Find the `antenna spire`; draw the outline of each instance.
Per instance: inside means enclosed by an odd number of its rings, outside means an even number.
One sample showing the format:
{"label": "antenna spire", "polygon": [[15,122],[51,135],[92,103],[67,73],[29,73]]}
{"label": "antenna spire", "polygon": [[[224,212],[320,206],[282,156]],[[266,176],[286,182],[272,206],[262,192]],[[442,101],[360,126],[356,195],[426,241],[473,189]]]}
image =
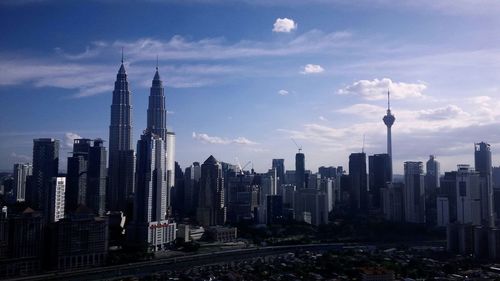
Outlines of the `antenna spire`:
{"label": "antenna spire", "polygon": [[365,134],[363,134],[363,142],[362,149],[362,153],[364,153],[365,143]]}
{"label": "antenna spire", "polygon": [[158,56],[157,54],[156,63],[156,70],[158,70]]}
{"label": "antenna spire", "polygon": [[390,110],[390,93],[389,88],[387,93],[388,101],[388,110]]}
{"label": "antenna spire", "polygon": [[122,46],[121,51],[121,61],[122,65],[124,61],[124,50],[123,52],[124,48]]}

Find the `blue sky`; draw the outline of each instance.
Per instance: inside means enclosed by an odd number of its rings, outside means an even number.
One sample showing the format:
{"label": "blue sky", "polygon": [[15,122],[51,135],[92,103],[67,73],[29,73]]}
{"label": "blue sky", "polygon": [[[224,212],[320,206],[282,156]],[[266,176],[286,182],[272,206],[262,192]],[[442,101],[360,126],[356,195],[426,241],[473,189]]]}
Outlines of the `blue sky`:
{"label": "blue sky", "polygon": [[[61,158],[66,158],[74,137],[109,138],[108,131],[112,88],[119,65],[121,47],[125,50],[126,67],[132,92],[134,143],[146,125],[147,98],[158,54],[161,78],[166,86],[168,125],[177,135],[176,158],[183,168],[195,161],[204,161],[210,154],[226,162],[253,162],[257,172],[270,168],[272,158],[285,158],[286,169],[293,169],[296,150],[292,137],[301,145],[306,156],[306,168],[315,170],[321,165],[347,165],[348,154],[360,151],[365,134],[365,151],[369,154],[385,152],[385,127],[381,119],[385,112],[385,93],[389,87],[393,96],[392,107],[396,120],[393,130],[395,171],[401,173],[403,160],[427,160],[429,154],[434,154],[444,170],[453,170],[458,163],[473,163],[473,142],[486,141],[492,145],[494,165],[498,165],[500,141],[500,46],[500,3],[492,0],[393,1],[299,0],[238,1],[207,0],[96,1],[4,0],[0,4],[0,170],[10,170],[14,163],[31,161],[32,138],[49,137],[60,139],[62,144]],[[65,170],[66,161],[62,160],[60,169]]]}

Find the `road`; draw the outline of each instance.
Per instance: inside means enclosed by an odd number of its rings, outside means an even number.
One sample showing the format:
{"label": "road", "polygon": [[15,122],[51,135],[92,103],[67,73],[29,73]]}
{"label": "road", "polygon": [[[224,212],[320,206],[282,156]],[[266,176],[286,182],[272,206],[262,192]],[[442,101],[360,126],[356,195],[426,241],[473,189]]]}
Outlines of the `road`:
{"label": "road", "polygon": [[[149,275],[159,272],[171,271],[214,264],[245,260],[254,258],[284,254],[298,250],[309,251],[318,251],[339,250],[350,247],[394,247],[402,243],[383,244],[363,243],[330,243],[328,244],[317,244],[263,247],[231,250],[205,254],[190,255],[181,257],[169,258],[120,265],[78,270],[67,272],[49,273],[38,275],[9,279],[7,280],[14,281],[41,280],[111,280],[120,279],[128,277],[137,277]],[[414,242],[409,246],[443,246],[442,242],[438,241]]]}

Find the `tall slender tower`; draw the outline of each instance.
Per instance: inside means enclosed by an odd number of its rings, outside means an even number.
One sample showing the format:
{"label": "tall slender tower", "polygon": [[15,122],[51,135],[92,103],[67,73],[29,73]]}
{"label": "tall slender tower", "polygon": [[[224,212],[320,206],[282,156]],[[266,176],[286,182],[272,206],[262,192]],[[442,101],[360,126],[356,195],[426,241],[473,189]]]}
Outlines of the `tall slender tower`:
{"label": "tall slender tower", "polygon": [[165,162],[165,170],[164,170],[167,181],[166,204],[167,202],[167,214],[170,214],[171,200],[171,190],[174,185],[174,177],[175,161],[174,157],[175,139],[175,134],[172,132],[167,132],[166,121],[167,115],[164,90],[162,81],[160,77],[157,64],[155,73],[150,90],[149,101],[147,112],[147,130],[162,139],[164,143],[164,152],[166,153]]}
{"label": "tall slender tower", "polygon": [[391,114],[390,105],[390,93],[388,90],[387,95],[388,99],[388,103],[387,114],[383,117],[383,121],[384,123],[387,127],[387,154],[389,155],[390,159],[390,176],[391,182],[393,177],[393,172],[392,166],[393,168],[392,161],[392,143],[391,128],[395,121],[395,116]]}
{"label": "tall slender tower", "polygon": [[166,137],[167,133],[166,124],[166,113],[165,100],[164,89],[159,74],[157,65],[155,74],[152,83],[152,87],[150,88],[149,103],[147,111],[147,130],[154,134],[158,136],[166,143]]}
{"label": "tall slender tower", "polygon": [[115,211],[125,211],[126,207],[127,201],[134,191],[134,152],[132,148],[132,119],[131,92],[129,91],[126,71],[123,62],[123,51],[122,56],[121,65],[116,78],[111,109],[110,137],[109,138],[109,167],[108,174],[109,178],[108,203],[108,210]]}

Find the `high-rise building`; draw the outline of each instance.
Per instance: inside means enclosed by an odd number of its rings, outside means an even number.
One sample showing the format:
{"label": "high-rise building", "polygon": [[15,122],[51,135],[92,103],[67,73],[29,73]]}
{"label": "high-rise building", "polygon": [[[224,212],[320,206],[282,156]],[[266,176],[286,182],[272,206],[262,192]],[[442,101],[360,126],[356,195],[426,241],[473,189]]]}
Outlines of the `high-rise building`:
{"label": "high-rise building", "polygon": [[87,185],[87,200],[86,205],[93,211],[95,215],[102,216],[105,214],[106,210],[105,205],[107,178],[107,170],[106,166],[107,162],[107,152],[102,139],[95,139],[93,145],[89,150]]}
{"label": "high-rise building", "polygon": [[13,174],[14,180],[14,190],[13,198],[18,202],[20,202],[25,201],[26,195],[26,186],[28,178],[28,177],[32,175],[32,165],[28,163],[24,164],[14,164]]}
{"label": "high-rise building", "polygon": [[426,181],[425,179],[426,185],[426,189],[435,189],[440,187],[440,164],[439,162],[435,160],[435,156],[430,154],[429,159],[426,163]]}
{"label": "high-rise building", "polygon": [[322,166],[318,168],[318,172],[320,175],[322,179],[328,178],[332,179],[336,178],[337,172],[337,168],[332,166],[328,167],[326,167]]}
{"label": "high-rise building", "polygon": [[198,205],[199,190],[200,186],[199,185],[199,181],[201,177],[201,167],[199,162],[195,162],[190,166],[185,169],[185,183],[184,202],[184,206],[186,215],[194,217],[196,213],[196,209]]}
{"label": "high-rise building", "polygon": [[109,142],[109,170],[108,168],[109,184],[107,194],[107,208],[112,211],[125,211],[127,203],[134,192],[134,152],[132,148],[132,116],[131,93],[128,86],[127,76],[123,62],[123,55],[122,61],[115,83],[111,108],[111,116]]}
{"label": "high-rise building", "polygon": [[408,161],[404,163],[404,171],[405,185],[403,190],[404,206],[404,213],[406,222],[415,223],[425,223],[425,190],[424,186],[423,163],[421,162],[416,162]]}
{"label": "high-rise building", "polygon": [[92,145],[92,140],[88,139],[74,139],[73,152],[72,156],[68,158],[66,197],[66,204],[65,208],[67,213],[74,212],[80,205],[84,205],[90,208],[98,216],[104,215],[105,211],[106,180],[107,174],[106,166],[107,158],[107,153],[102,140],[98,139],[94,140]]}
{"label": "high-rise building", "polygon": [[224,203],[224,180],[222,176],[222,165],[211,155],[201,166],[201,173],[197,212],[197,222],[204,226],[223,225],[226,220],[226,209]]}
{"label": "high-rise building", "polygon": [[166,150],[167,156],[166,160],[167,162],[166,166],[167,178],[167,197],[168,215],[170,215],[171,204],[171,191],[175,186],[175,180],[176,176],[175,171],[175,136],[176,136],[174,132],[167,132],[166,137]]}
{"label": "high-rise building", "polygon": [[351,192],[350,193],[350,201],[351,209],[356,212],[361,211],[366,211],[368,206],[368,187],[366,165],[366,154],[363,152],[359,153],[354,153],[350,154],[349,159],[349,175]]}
{"label": "high-rise building", "polygon": [[53,178],[58,176],[59,150],[59,140],[44,138],[40,139],[34,139],[33,156],[33,182],[30,186],[29,190],[26,195],[29,207],[31,205],[34,209],[43,211],[44,219],[48,219],[49,209],[49,202]]}
{"label": "high-rise building", "polygon": [[278,179],[278,186],[279,186],[286,183],[285,176],[285,172],[284,159],[272,159],[272,168],[277,170],[276,171]]}
{"label": "high-rise building", "polygon": [[482,224],[485,226],[494,227],[493,204],[493,195],[492,172],[492,165],[490,145],[486,143],[482,142],[480,143],[475,143],[475,169],[479,174],[481,178],[480,183],[481,205],[481,210]]}
{"label": "high-rise building", "polygon": [[73,145],[73,153],[71,157],[68,157],[67,165],[66,200],[65,208],[67,213],[75,211],[79,205],[86,205],[87,201],[87,189],[88,163],[89,154],[91,143],[91,139],[75,139]]}
{"label": "high-rise building", "polygon": [[65,199],[66,181],[66,177],[63,176],[53,177],[49,197],[49,218],[48,218],[50,222],[56,222],[65,217]]}
{"label": "high-rise building", "polygon": [[388,98],[388,106],[386,115],[383,117],[383,121],[387,128],[387,154],[389,155],[391,163],[391,182],[392,180],[392,166],[393,168],[392,161],[393,157],[392,152],[392,137],[391,128],[395,121],[395,116],[391,113],[390,106],[390,93],[389,90],[387,94]]}
{"label": "high-rise building", "polygon": [[375,209],[380,209],[382,202],[381,189],[386,188],[391,181],[392,170],[391,163],[391,157],[387,154],[375,154],[369,157],[369,188],[372,199],[371,202],[371,206]]}
{"label": "high-rise building", "polygon": [[295,184],[297,188],[297,190],[304,189],[305,187],[305,155],[299,151],[296,155],[295,160]]}
{"label": "high-rise building", "polygon": [[134,210],[133,219],[127,230],[127,235],[129,240],[138,243],[150,246],[150,250],[155,251],[165,250],[170,243],[175,239],[175,224],[166,220],[167,210],[166,194],[167,190],[166,173],[166,162],[165,143],[163,139],[149,131],[146,130],[137,144],[136,185],[136,191],[134,197]]}

